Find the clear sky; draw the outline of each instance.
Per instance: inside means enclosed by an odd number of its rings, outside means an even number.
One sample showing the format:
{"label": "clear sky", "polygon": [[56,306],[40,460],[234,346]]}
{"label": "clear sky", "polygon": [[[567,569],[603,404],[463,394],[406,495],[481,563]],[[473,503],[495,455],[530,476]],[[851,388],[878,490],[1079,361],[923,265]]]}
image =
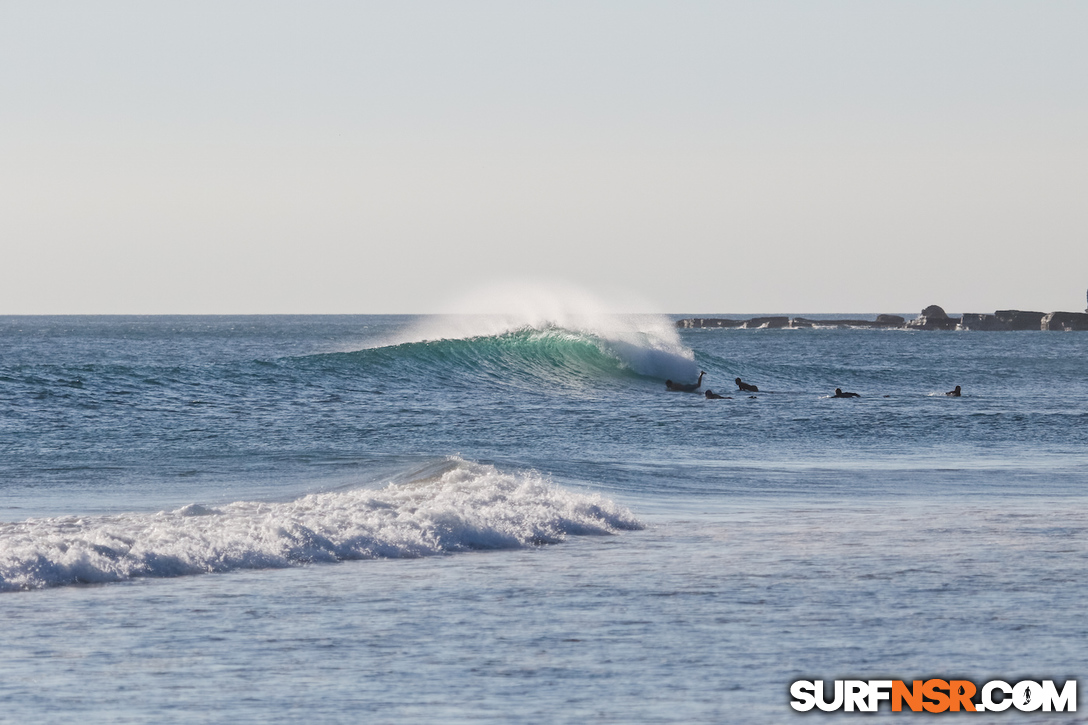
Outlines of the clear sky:
{"label": "clear sky", "polygon": [[438,312],[477,289],[521,279],[587,291],[638,312],[914,312],[933,302],[955,312],[1010,308],[1083,310],[1088,276],[1088,2],[908,2],[555,0],[547,2],[274,2],[65,2],[0,0],[0,313],[338,313]]}

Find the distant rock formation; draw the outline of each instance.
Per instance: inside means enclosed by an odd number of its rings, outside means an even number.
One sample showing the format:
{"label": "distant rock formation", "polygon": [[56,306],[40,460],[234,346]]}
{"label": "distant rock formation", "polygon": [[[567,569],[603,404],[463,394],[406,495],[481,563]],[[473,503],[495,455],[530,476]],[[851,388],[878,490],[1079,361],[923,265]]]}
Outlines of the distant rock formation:
{"label": "distant rock formation", "polygon": [[746,321],[723,318],[688,318],[677,321],[676,326],[679,328],[736,328],[744,325]]}
{"label": "distant rock formation", "polygon": [[960,321],[958,318],[950,318],[941,307],[936,305],[931,305],[923,309],[919,317],[906,323],[906,327],[912,329],[935,330],[955,330]]}
{"label": "distant rock formation", "polygon": [[788,327],[790,323],[790,318],[786,316],[773,316],[769,317],[758,317],[750,319],[743,324],[744,327],[749,329],[758,328],[778,329]]}
{"label": "distant rock formation", "polygon": [[1040,324],[1040,329],[1047,331],[1088,331],[1088,313],[1058,312],[1051,312],[1043,317]]}
{"label": "distant rock formation", "polygon": [[1046,313],[1031,311],[1007,310],[1000,310],[993,314],[985,314],[965,313],[962,318],[958,329],[974,331],[1014,331],[1041,330],[1041,322]]}
{"label": "distant rock formation", "polygon": [[797,328],[822,327],[848,327],[871,328],[900,327],[904,324],[905,318],[895,315],[879,315],[875,321],[854,319],[825,319],[817,320],[801,317],[791,318],[790,327]]}
{"label": "distant rock formation", "polygon": [[922,310],[918,318],[908,321],[903,316],[884,314],[878,315],[875,320],[839,319],[824,319],[818,320],[801,317],[773,316],[757,317],[746,320],[723,318],[689,318],[676,321],[676,327],[684,329],[701,328],[743,328],[748,329],[767,328],[772,329],[826,327],[901,328],[920,330],[1020,331],[1027,330],[1088,331],[1088,313],[1058,312],[1045,313],[1036,311],[998,310],[994,314],[966,313],[960,318],[949,317],[941,306],[931,305]]}
{"label": "distant rock formation", "polygon": [[811,319],[802,317],[774,316],[757,317],[746,320],[712,317],[695,317],[678,320],[675,324],[678,329],[706,329],[729,328],[764,329],[828,327],[887,328],[902,328],[906,322],[905,318],[899,315],[881,314],[874,320],[852,319]]}
{"label": "distant rock formation", "polygon": [[998,310],[995,314],[998,320],[1002,321],[1008,325],[1007,329],[1016,331],[1025,330],[1037,330],[1041,329],[1040,323],[1045,314],[1044,312],[1009,310]]}
{"label": "distant rock formation", "polygon": [[992,314],[964,313],[958,326],[956,329],[970,331],[1005,331],[1011,329],[1007,323],[999,319],[996,315]]}

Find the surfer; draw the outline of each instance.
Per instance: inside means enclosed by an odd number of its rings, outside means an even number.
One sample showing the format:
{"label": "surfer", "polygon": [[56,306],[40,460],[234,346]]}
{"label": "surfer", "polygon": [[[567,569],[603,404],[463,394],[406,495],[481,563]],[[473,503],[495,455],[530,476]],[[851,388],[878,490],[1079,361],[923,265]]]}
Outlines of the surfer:
{"label": "surfer", "polygon": [[697,382],[692,384],[675,383],[670,379],[665,382],[667,390],[679,392],[694,392],[700,388],[703,377],[706,374],[705,371],[701,371]]}
{"label": "surfer", "polygon": [[710,388],[705,391],[705,397],[708,399],[733,399],[729,396],[722,396],[718,394],[713,392]]}
{"label": "surfer", "polygon": [[858,394],[853,392],[844,392],[839,388],[835,388],[835,394],[830,397],[839,398],[858,398],[862,397]]}
{"label": "surfer", "polygon": [[946,396],[953,397],[961,397],[961,386],[957,385],[954,390],[945,393]]}
{"label": "surfer", "polygon": [[738,390],[744,392],[759,392],[758,387],[754,385],[748,384],[743,382],[740,377],[735,378],[735,382],[738,386]]}

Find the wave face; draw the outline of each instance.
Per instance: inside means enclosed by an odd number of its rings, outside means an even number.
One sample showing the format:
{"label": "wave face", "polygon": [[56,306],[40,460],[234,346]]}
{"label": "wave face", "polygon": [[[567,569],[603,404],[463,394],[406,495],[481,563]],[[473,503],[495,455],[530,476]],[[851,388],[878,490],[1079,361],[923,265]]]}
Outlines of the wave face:
{"label": "wave face", "polygon": [[410,558],[471,550],[510,549],[562,542],[568,535],[601,535],[642,528],[630,511],[599,496],[565,490],[533,472],[504,473],[493,467],[452,458],[406,482],[394,482],[379,490],[363,489],[314,494],[286,503],[236,502],[217,507],[192,504],[171,512],[137,513],[92,517],[61,517],[0,525],[0,591],[23,590],[70,584],[113,582],[139,577],[168,577],[244,569],[286,567],[307,563],[379,558]]}
{"label": "wave face", "polygon": [[542,379],[550,383],[575,382],[632,374],[660,380],[695,381],[698,373],[693,351],[682,343],[674,324],[661,314],[621,315],[612,311],[607,303],[577,288],[522,281],[486,287],[452,305],[454,309],[491,311],[483,314],[453,314],[428,316],[380,344],[366,347],[391,348],[411,361],[422,360],[452,363],[469,372],[511,380]]}
{"label": "wave face", "polygon": [[697,373],[694,360],[681,349],[663,348],[652,344],[605,338],[586,332],[553,327],[543,328],[525,328],[489,336],[412,342],[335,355],[367,368],[377,366],[399,376],[425,376],[441,379],[450,384],[464,383],[471,385],[499,382],[562,385],[579,385],[604,379],[634,375],[658,379],[694,380]]}
{"label": "wave face", "polygon": [[672,325],[656,316],[626,317],[608,316],[580,317],[572,315],[553,318],[486,316],[450,317],[431,320],[379,345],[360,350],[313,356],[309,359],[342,363],[359,373],[379,373],[390,378],[439,380],[450,386],[505,383],[539,388],[540,384],[576,387],[596,384],[608,379],[634,376],[662,380],[695,381],[698,372],[692,351],[681,343]]}

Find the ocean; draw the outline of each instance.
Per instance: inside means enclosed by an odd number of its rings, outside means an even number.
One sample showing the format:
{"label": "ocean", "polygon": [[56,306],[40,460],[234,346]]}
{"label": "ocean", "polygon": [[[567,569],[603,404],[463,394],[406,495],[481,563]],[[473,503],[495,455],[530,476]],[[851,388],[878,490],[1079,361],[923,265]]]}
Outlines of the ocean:
{"label": "ocean", "polygon": [[[0,722],[406,723],[751,723],[858,718],[857,714],[794,713],[788,686],[797,679],[1077,679],[1088,671],[1088,333],[944,332],[844,328],[676,330],[673,317],[574,313],[548,316],[0,316]],[[1086,722],[1080,713],[976,714],[971,722]],[[721,400],[666,390],[665,379],[693,382],[700,371]],[[735,377],[757,385],[759,393],[737,392]],[[875,717],[926,720],[884,708]],[[829,397],[836,387],[861,394],[856,400]]]}

